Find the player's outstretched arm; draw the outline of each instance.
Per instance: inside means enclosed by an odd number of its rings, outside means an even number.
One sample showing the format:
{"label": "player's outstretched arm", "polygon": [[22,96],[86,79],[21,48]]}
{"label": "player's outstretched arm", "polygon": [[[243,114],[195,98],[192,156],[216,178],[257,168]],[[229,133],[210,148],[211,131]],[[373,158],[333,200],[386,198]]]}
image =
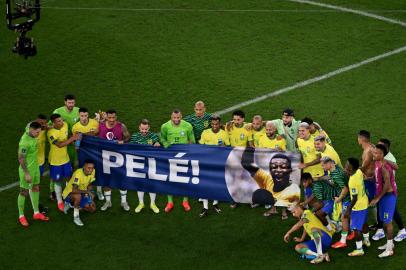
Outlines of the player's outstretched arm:
{"label": "player's outstretched arm", "polygon": [[241,163],[242,167],[249,172],[252,177],[254,177],[257,172],[258,172],[259,168],[254,162],[254,157],[255,149],[251,147],[246,147],[244,151],[242,156]]}
{"label": "player's outstretched arm", "polygon": [[79,139],[80,135],[79,133],[73,135],[67,140],[62,142],[58,141],[57,140],[53,141],[53,144],[60,148],[62,148],[66,146]]}

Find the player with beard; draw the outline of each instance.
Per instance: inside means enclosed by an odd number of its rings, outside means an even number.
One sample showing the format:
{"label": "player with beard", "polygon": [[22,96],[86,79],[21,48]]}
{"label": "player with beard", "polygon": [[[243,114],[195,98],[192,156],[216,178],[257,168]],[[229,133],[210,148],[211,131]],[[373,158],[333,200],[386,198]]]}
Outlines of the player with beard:
{"label": "player with beard", "polygon": [[[130,137],[128,130],[125,125],[117,120],[117,112],[112,109],[107,111],[106,112],[106,121],[99,124],[99,138],[106,139],[111,141],[115,141],[120,144],[122,144],[129,141]],[[111,196],[111,188],[107,187],[104,187],[104,196],[106,200],[104,204],[101,208],[101,211],[106,211],[107,209],[112,207]],[[130,210],[127,200],[127,190],[120,190],[121,200],[121,207],[126,211]]]}
{"label": "player with beard", "polygon": [[[64,106],[58,108],[53,111],[53,114],[59,114],[64,122],[67,123],[68,127],[68,136],[72,135],[72,128],[75,123],[79,121],[79,109],[80,108],[76,107],[75,108],[76,100],[75,96],[71,94],[67,94],[64,98]],[[77,155],[74,144],[70,144],[67,148],[68,153],[70,161],[72,165],[72,167],[75,166],[75,163],[77,159]]]}
{"label": "player with beard", "polygon": [[266,148],[271,149],[277,151],[286,151],[286,140],[281,136],[276,134],[277,129],[272,121],[267,121],[265,128],[265,136],[261,136],[260,140],[259,138],[259,143],[257,147],[262,148]]}
{"label": "player with beard", "polygon": [[260,139],[264,134],[265,136],[265,129],[263,121],[261,115],[255,115],[252,120],[251,124],[247,125],[246,126],[247,129],[250,130],[252,138],[252,141],[249,141],[249,146],[254,147],[259,147],[259,143]]}
{"label": "player with beard", "polygon": [[[150,131],[150,122],[146,119],[142,119],[138,125],[139,131],[134,133],[131,137],[129,144],[137,144],[150,145],[156,147],[161,147],[159,137],[157,134]],[[160,211],[155,202],[156,197],[156,193],[149,192],[150,200],[150,209],[157,215]],[[144,192],[140,191],[137,191],[139,202],[138,206],[135,209],[135,213],[140,213],[145,206],[144,201]]]}
{"label": "player with beard", "polygon": [[[171,120],[168,121],[161,126],[161,142],[164,147],[168,147],[174,144],[194,144],[195,140],[192,125],[186,121],[182,120],[182,114],[180,110],[176,109],[171,112]],[[173,195],[168,195],[168,200],[167,204],[165,208],[165,212],[168,213],[172,211],[174,207],[173,199]],[[189,202],[188,197],[184,197],[182,204],[183,207],[186,212],[190,211],[191,209]]]}
{"label": "player with beard", "polygon": [[278,134],[284,136],[287,146],[286,144],[287,151],[291,151],[295,152],[297,151],[296,144],[295,144],[297,139],[300,121],[294,119],[294,112],[292,109],[288,108],[282,112],[282,119],[271,120],[275,125],[277,129]]}
{"label": "player with beard", "polygon": [[295,184],[290,182],[290,173],[292,172],[291,161],[287,156],[281,153],[274,154],[270,160],[270,172],[267,172],[257,166],[254,162],[254,157],[255,149],[247,146],[242,156],[241,164],[243,168],[249,172],[251,176],[257,183],[260,189],[255,191],[253,195],[253,203],[269,205],[274,205],[278,207],[282,207],[282,220],[287,218],[286,208],[300,201],[300,188]]}

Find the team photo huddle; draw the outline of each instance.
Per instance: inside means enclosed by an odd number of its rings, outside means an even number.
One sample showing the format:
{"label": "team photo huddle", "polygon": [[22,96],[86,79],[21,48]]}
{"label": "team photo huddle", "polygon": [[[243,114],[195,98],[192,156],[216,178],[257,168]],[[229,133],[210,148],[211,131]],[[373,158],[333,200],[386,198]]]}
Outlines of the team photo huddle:
{"label": "team photo huddle", "polygon": [[[280,119],[266,120],[260,115],[255,115],[248,122],[243,110],[233,110],[231,119],[224,120],[219,114],[206,112],[204,101],[197,101],[193,106],[194,113],[184,117],[178,108],[168,113],[170,119],[161,125],[159,132],[151,132],[151,122],[146,118],[140,119],[130,125],[120,122],[118,111],[111,109],[91,114],[86,107],[76,107],[76,97],[70,94],[64,97],[64,105],[56,109],[48,116],[40,113],[36,119],[27,119],[28,123],[18,145],[19,179],[20,190],[17,198],[19,222],[23,227],[29,227],[31,221],[25,215],[26,199],[31,201],[33,212],[32,220],[52,222],[52,218],[40,203],[40,184],[42,179],[49,174],[49,200],[56,203],[58,211],[65,214],[73,212],[73,223],[78,226],[85,226],[79,214],[85,212],[93,213],[98,211],[107,212],[112,206],[113,188],[96,184],[96,160],[79,158],[83,138],[93,137],[119,144],[136,144],[165,149],[177,144],[198,144],[233,148],[241,151],[239,165],[244,172],[241,180],[252,181],[257,185],[249,204],[251,208],[265,207],[263,215],[267,217],[277,217],[284,221],[291,215],[298,221],[281,237],[287,244],[292,240],[297,243],[294,248],[301,258],[313,264],[331,261],[331,249],[344,249],[353,240],[355,249],[347,254],[351,257],[363,256],[371,245],[371,239],[375,241],[386,238],[386,243],[378,247],[380,258],[394,256],[395,243],[406,239],[406,232],[397,202],[398,194],[396,182],[396,172],[399,168],[395,157],[390,151],[391,141],[387,138],[381,138],[376,143],[371,141],[371,133],[362,129],[349,140],[357,140],[363,155],[343,159],[334,148],[334,141],[319,123],[308,117],[296,121],[294,109],[284,109]],[[119,188],[120,206],[125,212],[134,211],[137,215],[147,208],[155,214],[170,213],[175,207],[174,195],[169,194],[161,195],[149,191],[149,206],[144,199],[145,191],[137,190],[138,204],[132,208],[127,199],[127,190]],[[209,204],[217,215],[227,206],[237,213],[242,203],[238,201],[222,202],[211,197],[197,198],[202,205],[198,218],[206,218],[209,214]],[[272,157],[266,161],[269,172],[257,164],[257,152],[266,151],[272,152]],[[185,193],[180,202],[185,212],[194,212]],[[166,196],[166,206],[161,206],[156,203],[157,196]],[[294,162],[288,154],[300,156],[300,161]],[[297,182],[290,177],[297,171]],[[134,128],[134,132],[130,133],[129,127]],[[295,235],[300,229],[304,232]],[[279,226],[286,226],[283,221]]]}

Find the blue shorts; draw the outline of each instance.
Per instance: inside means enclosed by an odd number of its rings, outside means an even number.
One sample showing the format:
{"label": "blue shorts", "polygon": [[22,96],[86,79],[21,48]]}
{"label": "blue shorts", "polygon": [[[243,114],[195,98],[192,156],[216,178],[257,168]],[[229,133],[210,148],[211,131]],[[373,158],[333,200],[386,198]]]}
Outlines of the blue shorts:
{"label": "blue shorts", "polygon": [[360,211],[352,210],[351,213],[351,224],[350,226],[351,230],[355,230],[362,231],[363,225],[366,224],[368,216],[368,209],[363,209],[365,210],[358,210]]}
{"label": "blue shorts", "polygon": [[396,203],[397,197],[392,193],[388,194],[387,194],[382,197],[378,204],[379,212],[379,218],[384,224],[388,224],[392,222],[396,206]]}
{"label": "blue shorts", "polygon": [[49,165],[50,171],[50,177],[53,181],[57,182],[61,180],[62,179],[69,179],[72,175],[72,166],[70,162],[67,163],[62,165],[57,166]]}
{"label": "blue shorts", "polygon": [[342,217],[343,217],[348,207],[350,206],[351,202],[352,201],[345,201],[347,202],[342,201]]}
{"label": "blue shorts", "polygon": [[[91,196],[90,196],[87,194],[81,194],[81,198],[80,205],[81,208],[85,208],[86,205],[88,205],[92,204],[92,200]],[[72,202],[71,199],[70,195],[72,194],[70,194],[65,198],[65,202],[67,203],[71,203]]]}
{"label": "blue shorts", "polygon": [[[321,240],[323,253],[327,251],[330,247],[332,242],[332,239],[326,232],[322,231]],[[310,240],[302,243],[303,244],[307,246],[308,248],[314,252],[317,252],[317,248],[315,243],[314,240]]]}
{"label": "blue shorts", "polygon": [[375,178],[367,178],[369,179],[365,179],[364,182],[365,188],[368,196],[368,200],[371,201],[375,197],[376,193],[376,183]]}
{"label": "blue shorts", "polygon": [[42,176],[44,172],[45,168],[45,162],[43,165],[39,166],[40,174],[40,176]]}
{"label": "blue shorts", "polygon": [[323,202],[323,206],[322,211],[327,214],[329,215],[333,213],[334,205],[334,201],[332,200],[324,200]]}
{"label": "blue shorts", "polygon": [[304,189],[305,198],[309,198],[312,194],[312,188],[310,187],[308,187]]}

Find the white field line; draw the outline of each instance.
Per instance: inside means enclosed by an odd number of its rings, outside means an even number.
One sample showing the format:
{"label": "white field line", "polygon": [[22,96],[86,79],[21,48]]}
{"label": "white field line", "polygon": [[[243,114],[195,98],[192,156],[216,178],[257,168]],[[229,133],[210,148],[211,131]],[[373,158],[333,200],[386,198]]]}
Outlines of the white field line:
{"label": "white field line", "polygon": [[[347,11],[339,10],[317,9],[309,9],[305,10],[295,9],[208,9],[168,8],[120,8],[98,7],[68,7],[48,6],[44,6],[40,9],[63,10],[87,10],[112,11],[147,12],[210,12],[226,12],[247,13],[251,12],[262,13],[330,13],[349,12]],[[362,12],[388,13],[406,13],[406,9],[396,9],[394,10],[366,10]]]}
{"label": "white field line", "polygon": [[233,111],[239,108],[247,106],[265,100],[269,98],[274,97],[293,90],[330,78],[345,72],[358,68],[362,66],[388,57],[406,51],[406,46],[402,47],[379,55],[348,66],[343,67],[333,71],[320,76],[316,77],[300,82],[284,88],[279,89],[243,102],[234,105],[228,108],[215,112],[220,115]]}
{"label": "white field line", "polygon": [[[323,75],[306,80],[285,88],[280,89],[258,97],[237,104],[225,109],[215,112],[220,115],[227,113],[239,108],[244,107],[287,92],[312,84],[319,81],[327,79],[348,71],[393,55],[406,51],[406,46],[394,50],[377,56],[376,56],[354,64],[341,68]],[[205,12],[325,12],[328,10],[249,10],[221,10],[199,9],[136,9],[114,8],[88,8],[50,7],[42,7],[48,9],[77,10],[99,10],[122,11],[182,11]],[[368,17],[387,22],[400,25],[406,28],[406,23],[401,21],[381,16],[364,11],[355,10],[347,8],[305,0],[288,0],[288,1],[313,5],[328,8],[340,12],[346,12]],[[16,186],[20,183],[17,181],[10,184],[0,187],[0,192],[10,189]],[[386,12],[405,12],[406,10],[386,10]],[[48,175],[50,171],[45,171],[44,176]],[[376,12],[384,12],[384,10],[380,11],[376,9]]]}
{"label": "white field line", "polygon": [[[10,184],[0,187],[0,192],[10,189],[19,185],[19,181],[15,181],[17,182],[14,182]],[[47,176],[49,175],[49,171],[48,170],[44,172],[43,175],[43,176]]]}
{"label": "white field line", "polygon": [[368,17],[382,21],[403,26],[404,27],[406,27],[406,22],[405,22],[398,20],[389,18],[371,13],[366,11],[356,10],[344,7],[336,6],[334,5],[321,3],[307,0],[289,0],[287,1],[298,3],[307,4],[326,8],[330,9],[344,12],[351,13],[363,16]]}

